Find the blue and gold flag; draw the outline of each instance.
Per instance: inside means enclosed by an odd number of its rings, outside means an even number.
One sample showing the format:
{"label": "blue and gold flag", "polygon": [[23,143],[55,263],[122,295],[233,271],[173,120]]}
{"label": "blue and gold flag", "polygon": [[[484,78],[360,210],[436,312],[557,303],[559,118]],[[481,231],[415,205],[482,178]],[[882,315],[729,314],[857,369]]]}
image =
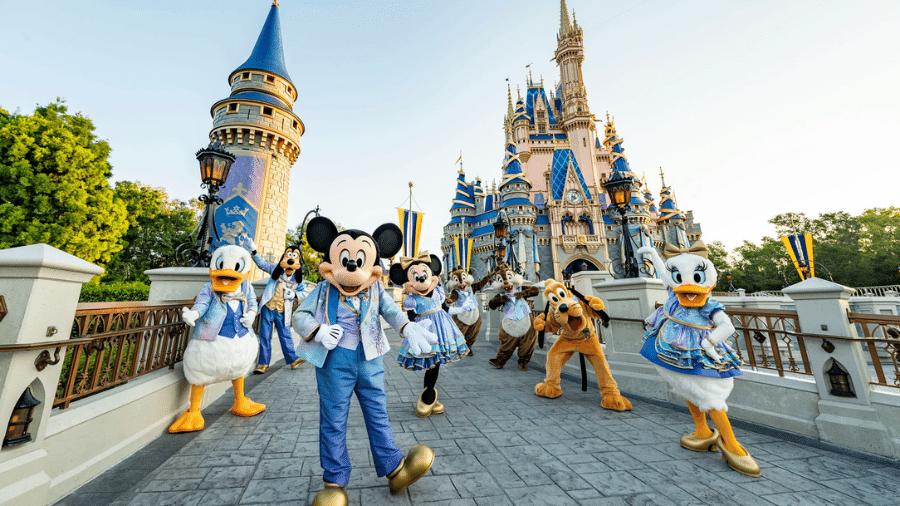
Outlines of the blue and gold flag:
{"label": "blue and gold flag", "polygon": [[791,234],[781,238],[794,265],[800,277],[801,281],[815,276],[813,242],[812,235],[809,233]]}
{"label": "blue and gold flag", "polygon": [[422,223],[424,213],[407,209],[397,208],[399,221],[399,225],[403,234],[403,245],[402,256],[414,257],[418,255]]}
{"label": "blue and gold flag", "polygon": [[462,236],[456,236],[454,239],[454,252],[453,259],[455,267],[461,268],[468,272],[470,268],[472,252],[474,241],[473,239]]}

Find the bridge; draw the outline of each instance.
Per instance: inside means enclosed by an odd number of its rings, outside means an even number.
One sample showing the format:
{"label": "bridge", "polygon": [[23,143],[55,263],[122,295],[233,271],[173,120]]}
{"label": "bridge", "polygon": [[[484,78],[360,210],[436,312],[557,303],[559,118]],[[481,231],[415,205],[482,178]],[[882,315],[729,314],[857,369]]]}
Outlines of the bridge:
{"label": "bridge", "polygon": [[[762,465],[762,478],[750,479],[729,470],[718,454],[696,454],[679,448],[678,437],[692,427],[687,411],[652,368],[636,352],[641,342],[641,320],[667,294],[656,279],[599,280],[589,271],[572,276],[577,289],[603,297],[614,321],[604,333],[607,356],[621,388],[634,402],[634,412],[618,413],[601,410],[595,384],[582,391],[576,359],[566,368],[565,396],[552,400],[535,397],[532,387],[542,379],[543,349],[536,352],[530,371],[492,369],[486,362],[496,349],[497,315],[488,311],[475,356],[444,369],[438,386],[448,413],[423,420],[415,417],[412,405],[421,388],[422,376],[386,364],[390,417],[401,448],[421,442],[433,447],[438,457],[430,474],[399,496],[389,496],[383,479],[375,478],[361,416],[355,406],[348,438],[355,467],[349,491],[354,504],[724,504],[897,504],[900,490],[900,389],[898,296],[857,296],[848,288],[815,278],[767,296],[722,296],[737,330],[730,342],[744,361],[744,375],[737,381],[728,405],[740,439]],[[100,271],[97,267],[45,245],[0,250],[0,420],[9,421],[5,445],[0,450],[0,504],[183,504],[306,503],[322,485],[318,457],[318,405],[313,369],[279,367],[248,380],[254,399],[268,404],[268,411],[254,418],[231,417],[225,384],[206,389],[205,431],[171,436],[164,429],[185,406],[187,393],[180,362],[188,334],[179,312],[208,277],[206,269],[176,268],[152,271],[150,301],[78,304],[80,286]]]}

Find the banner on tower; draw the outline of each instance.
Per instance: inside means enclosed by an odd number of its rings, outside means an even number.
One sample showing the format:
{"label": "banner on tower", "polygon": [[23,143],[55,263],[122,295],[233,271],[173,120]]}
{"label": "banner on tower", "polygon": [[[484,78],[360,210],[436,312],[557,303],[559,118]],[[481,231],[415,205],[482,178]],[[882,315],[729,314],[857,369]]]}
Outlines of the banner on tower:
{"label": "banner on tower", "polygon": [[260,158],[247,156],[238,156],[232,167],[227,180],[220,193],[223,198],[223,203],[215,210],[215,219],[214,248],[221,245],[230,244],[245,246],[248,238],[255,238],[256,234],[263,191],[261,182],[265,181],[266,161]]}
{"label": "banner on tower", "polygon": [[414,257],[418,255],[422,221],[424,213],[407,209],[397,208],[399,223],[403,236],[403,243],[402,256]]}
{"label": "banner on tower", "polygon": [[454,239],[453,261],[455,266],[461,268],[466,271],[469,271],[471,262],[471,257],[474,241],[473,239],[462,236],[456,236]]}
{"label": "banner on tower", "polygon": [[792,261],[792,262],[800,277],[801,281],[815,276],[814,263],[813,241],[811,233],[805,233],[801,234],[792,234],[784,236],[781,238]]}

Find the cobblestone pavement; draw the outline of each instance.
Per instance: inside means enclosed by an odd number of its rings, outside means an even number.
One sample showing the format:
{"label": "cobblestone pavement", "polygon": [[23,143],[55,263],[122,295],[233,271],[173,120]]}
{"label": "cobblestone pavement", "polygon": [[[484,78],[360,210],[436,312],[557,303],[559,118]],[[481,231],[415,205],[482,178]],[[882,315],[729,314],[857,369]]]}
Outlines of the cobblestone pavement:
{"label": "cobblestone pavement", "polygon": [[[900,469],[881,462],[860,459],[737,428],[739,439],[750,449],[763,468],[763,477],[755,480],[730,471],[719,455],[695,453],[679,448],[678,437],[692,426],[687,412],[635,400],[632,413],[615,413],[599,408],[597,391],[581,392],[577,384],[564,382],[565,396],[552,400],[535,397],[533,388],[543,375],[538,371],[523,372],[513,367],[495,371],[487,363],[497,342],[476,344],[476,356],[442,369],[438,389],[447,414],[419,420],[414,413],[414,402],[421,389],[422,375],[393,366],[393,351],[386,366],[389,410],[397,442],[404,451],[419,441],[432,447],[437,455],[432,471],[400,496],[390,496],[385,479],[376,478],[359,407],[354,399],[348,436],[353,471],[349,491],[351,504],[366,506],[384,504],[522,505],[753,504],[803,505],[900,504]],[[257,503],[308,504],[322,485],[318,454],[318,405],[313,368],[307,365],[297,370],[277,369],[252,388],[251,397],[268,405],[268,411],[254,418],[238,418],[226,413],[231,399],[227,394],[207,410],[207,430],[195,435],[164,435],[141,452],[64,499],[61,504],[209,505]],[[397,350],[397,334],[390,336]]]}

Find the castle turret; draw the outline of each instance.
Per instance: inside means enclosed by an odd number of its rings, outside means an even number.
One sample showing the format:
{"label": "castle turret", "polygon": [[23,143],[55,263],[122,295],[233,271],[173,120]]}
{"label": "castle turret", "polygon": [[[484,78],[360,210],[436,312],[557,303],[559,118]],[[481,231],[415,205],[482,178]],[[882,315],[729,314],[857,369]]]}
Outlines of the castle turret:
{"label": "castle turret", "polygon": [[306,127],[292,108],[299,95],[285,66],[278,7],[276,1],[271,7],[249,58],[229,74],[230,96],[211,105],[213,127],[209,135],[210,140],[221,142],[236,158],[222,193],[224,203],[216,211],[217,232],[223,242],[241,244],[248,238],[253,238],[261,255],[272,259],[283,251],[287,229],[287,211],[290,171],[300,154],[300,138]]}
{"label": "castle turret", "polygon": [[664,174],[662,168],[660,168],[660,173],[662,185],[660,196],[659,214],[657,221],[660,227],[664,243],[671,243],[680,247],[687,246],[688,242],[687,233],[685,229],[685,219],[683,214],[678,208],[672,188],[665,183]]}

